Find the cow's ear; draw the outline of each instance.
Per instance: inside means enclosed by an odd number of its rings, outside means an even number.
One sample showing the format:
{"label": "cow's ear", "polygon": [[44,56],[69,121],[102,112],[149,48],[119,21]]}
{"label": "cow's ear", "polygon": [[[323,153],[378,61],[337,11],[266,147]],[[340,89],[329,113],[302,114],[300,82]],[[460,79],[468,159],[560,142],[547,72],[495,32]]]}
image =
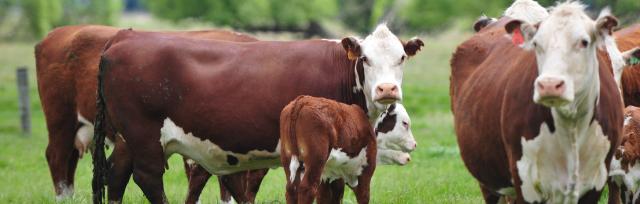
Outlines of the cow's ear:
{"label": "cow's ear", "polygon": [[359,57],[361,56],[361,48],[359,43],[358,40],[353,37],[346,37],[341,40],[341,43],[347,54],[349,60],[355,60]]}
{"label": "cow's ear", "polygon": [[635,65],[640,64],[640,47],[635,47],[635,48],[628,50],[622,53],[622,56],[624,60],[627,65]]}
{"label": "cow's ear", "polygon": [[530,48],[531,41],[535,35],[537,31],[537,26],[532,25],[524,22],[520,20],[515,19],[508,22],[505,26],[506,31],[510,36],[514,44],[522,47],[526,49]]}
{"label": "cow's ear", "polygon": [[604,9],[603,9],[596,20],[596,30],[600,32],[600,35],[605,35],[612,36],[614,28],[618,26],[618,20],[615,16],[611,15],[610,9],[608,7]]}
{"label": "cow's ear", "polygon": [[424,45],[423,41],[416,37],[414,37],[403,45],[405,53],[409,56],[413,56],[419,51],[420,51],[422,46],[424,46]]}
{"label": "cow's ear", "polygon": [[490,18],[484,15],[477,19],[473,26],[474,31],[477,32],[478,32],[484,28],[488,25],[497,21],[495,18]]}

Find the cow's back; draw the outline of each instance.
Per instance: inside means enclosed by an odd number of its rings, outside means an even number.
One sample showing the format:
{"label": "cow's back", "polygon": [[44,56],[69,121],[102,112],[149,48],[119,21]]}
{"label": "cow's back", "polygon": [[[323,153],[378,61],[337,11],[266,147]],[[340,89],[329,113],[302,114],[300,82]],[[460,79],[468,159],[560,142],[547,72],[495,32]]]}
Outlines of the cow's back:
{"label": "cow's back", "polygon": [[[624,102],[625,106],[631,105],[636,106],[640,106],[640,63],[626,68],[623,71],[621,79],[621,83]],[[626,51],[635,47],[640,46],[640,24],[636,24],[615,32],[614,35],[616,38],[616,43],[618,47],[622,51]]]}
{"label": "cow's back", "polygon": [[504,17],[495,22],[490,24],[486,27],[458,46],[453,54],[450,62],[451,68],[450,86],[451,108],[455,113],[455,105],[453,102],[457,96],[460,88],[479,65],[485,61],[490,53],[496,46],[494,42],[499,41],[509,41],[505,36],[504,26],[510,18]]}
{"label": "cow's back", "polygon": [[[281,111],[285,105],[299,95],[305,94],[324,97],[336,100],[344,100],[341,96],[352,93],[350,87],[342,83],[351,83],[352,78],[346,78],[348,60],[344,51],[338,43],[318,40],[314,41],[288,42],[262,42],[238,43],[190,39],[154,33],[147,33],[123,30],[113,38],[103,55],[103,62],[105,66],[105,93],[107,104],[115,104],[119,107],[108,106],[109,110],[120,112],[110,115],[124,120],[131,112],[125,111],[127,104],[116,101],[117,98],[127,98],[129,103],[134,103],[131,109],[149,115],[149,120],[161,121],[168,117],[176,123],[202,137],[208,137],[222,148],[230,151],[242,153],[257,149],[272,151],[276,147],[279,134],[278,124]],[[244,135],[244,140],[227,139],[233,135]],[[252,144],[243,141],[265,141]],[[198,120],[194,119],[193,115],[198,115]],[[139,76],[132,79],[126,76]]]}

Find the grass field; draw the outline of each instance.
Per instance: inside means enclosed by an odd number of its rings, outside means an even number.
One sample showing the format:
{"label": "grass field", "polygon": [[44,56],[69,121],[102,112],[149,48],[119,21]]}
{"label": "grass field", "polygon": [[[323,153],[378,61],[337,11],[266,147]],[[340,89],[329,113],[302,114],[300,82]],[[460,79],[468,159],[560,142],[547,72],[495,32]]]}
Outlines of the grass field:
{"label": "grass field", "polygon": [[[460,158],[453,129],[452,118],[449,108],[448,86],[449,82],[449,58],[456,45],[463,41],[469,34],[451,31],[435,36],[422,36],[427,46],[415,57],[410,59],[405,69],[404,90],[405,104],[412,118],[413,132],[418,142],[418,148],[412,155],[412,162],[406,166],[379,166],[376,170],[372,185],[371,199],[372,203],[482,203],[480,192],[476,182],[466,170]],[[44,154],[47,143],[47,133],[35,83],[35,72],[33,54],[33,46],[35,42],[0,42],[0,203],[55,203],[53,188]],[[17,97],[15,83],[15,67],[25,65],[29,67],[33,116],[33,135],[26,137],[21,135],[19,129],[19,115],[17,109]],[[170,169],[164,174],[164,182],[167,196],[171,203],[183,203],[187,189],[187,183],[180,156],[172,156],[170,160]],[[257,199],[258,203],[284,203],[284,174],[282,168],[270,171],[262,185]],[[78,170],[76,175],[75,196],[63,203],[88,203],[92,200],[90,184],[92,167],[89,155],[79,162]],[[216,179],[212,177],[201,198],[202,203],[216,203],[219,198]],[[131,181],[127,189],[124,203],[142,203],[147,201],[138,187]],[[353,194],[347,189],[345,203],[356,203]]]}

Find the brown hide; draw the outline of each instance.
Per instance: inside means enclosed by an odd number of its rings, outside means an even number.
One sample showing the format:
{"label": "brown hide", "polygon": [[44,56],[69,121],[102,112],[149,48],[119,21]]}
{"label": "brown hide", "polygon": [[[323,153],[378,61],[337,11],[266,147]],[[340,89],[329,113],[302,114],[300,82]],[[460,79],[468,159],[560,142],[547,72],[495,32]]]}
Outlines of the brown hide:
{"label": "brown hide", "polygon": [[[625,106],[633,105],[634,106],[640,106],[640,64],[632,66],[626,67],[623,71],[621,79],[621,84]],[[635,47],[640,46],[640,24],[636,24],[615,32],[614,35],[616,39],[616,43],[618,47],[621,51],[626,51]]]}
{"label": "brown hide", "polygon": [[[316,198],[318,203],[340,203],[344,181],[339,179],[330,183],[321,181],[321,176],[326,162],[332,149],[339,149],[350,157],[356,157],[363,148],[367,148],[366,155],[367,164],[358,178],[358,185],[353,187],[358,203],[369,203],[369,184],[376,165],[376,139],[366,114],[356,105],[348,105],[323,98],[300,96],[287,105],[280,116],[281,161],[285,171],[287,180],[287,203],[312,203]],[[289,168],[292,158],[295,156],[300,166],[292,173]],[[295,175],[294,181],[290,181],[291,174]]]}
{"label": "brown hide", "polygon": [[361,92],[357,94],[352,93],[354,84],[353,61],[349,61],[341,44],[322,40],[287,42],[264,42],[236,43],[190,39],[160,34],[122,30],[114,37],[104,52],[101,65],[104,70],[104,97],[109,115],[115,129],[122,133],[130,147],[135,147],[134,163],[145,169],[139,169],[139,184],[151,202],[160,202],[164,200],[161,176],[165,162],[161,147],[158,142],[159,136],[159,130],[164,119],[169,118],[186,131],[217,144],[224,150],[240,153],[256,150],[274,151],[279,139],[278,127],[280,111],[289,101],[302,94],[320,96],[351,104],[356,103],[364,108],[364,97]]}
{"label": "brown hide", "polygon": [[[550,109],[533,103],[534,79],[538,76],[535,54],[513,45],[510,39],[506,37],[502,26],[498,26],[494,29],[485,28],[458,47],[451,62],[452,69],[451,82],[452,107],[454,114],[455,129],[462,158],[467,168],[480,184],[486,202],[497,202],[499,195],[496,191],[506,187],[515,187],[517,194],[521,195],[520,188],[521,182],[517,173],[516,163],[522,155],[521,137],[531,140],[539,134],[540,125],[545,122],[554,130]],[[618,143],[622,125],[622,106],[612,74],[610,61],[605,51],[598,51],[600,90],[599,102],[595,111],[595,118],[601,125],[612,145],[605,162],[609,164],[613,151]],[[590,202],[599,197],[599,192],[590,192],[582,197],[582,201]],[[521,197],[516,201],[523,202]],[[498,21],[504,23],[504,18]]]}
{"label": "brown hide", "polygon": [[[98,64],[100,59],[100,55],[106,42],[118,32],[119,28],[94,25],[82,25],[61,27],[54,30],[36,46],[35,53],[37,73],[38,87],[49,134],[49,143],[46,154],[57,196],[63,192],[58,184],[62,182],[73,187],[74,176],[78,158],[78,151],[73,147],[78,124],[77,114],[79,113],[89,121],[93,122],[96,110],[96,92]],[[115,168],[110,187],[110,198],[117,200],[121,198],[132,171],[127,169],[129,159],[125,148],[116,148],[113,155],[117,155],[119,161],[112,161],[116,167],[123,165],[123,169]],[[212,39],[245,42],[258,40],[248,35],[222,30],[208,30],[206,31],[172,32],[164,32],[171,35],[208,39]],[[110,133],[109,138],[118,145],[121,141]],[[190,189],[190,198],[192,193],[195,189]]]}

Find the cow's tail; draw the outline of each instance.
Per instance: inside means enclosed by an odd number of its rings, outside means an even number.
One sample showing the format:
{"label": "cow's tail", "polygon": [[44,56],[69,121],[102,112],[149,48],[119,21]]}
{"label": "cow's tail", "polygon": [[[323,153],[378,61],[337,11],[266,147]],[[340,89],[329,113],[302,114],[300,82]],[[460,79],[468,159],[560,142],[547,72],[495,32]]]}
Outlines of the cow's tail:
{"label": "cow's tail", "polygon": [[[298,178],[301,172],[301,167],[303,166],[303,162],[300,156],[297,137],[295,133],[296,133],[296,123],[299,116],[301,110],[304,106],[304,102],[301,102],[304,96],[299,96],[291,102],[292,106],[289,114],[290,117],[289,120],[285,124],[289,124],[289,127],[284,127],[288,132],[289,145],[291,145],[290,147],[286,147],[291,153],[292,162],[296,164],[290,164],[289,169],[290,167],[290,174],[293,176],[290,178],[291,182],[295,182],[296,178]],[[293,161],[293,157],[297,157],[297,160]]]}
{"label": "cow's tail", "polygon": [[102,57],[99,64],[97,92],[96,107],[96,112],[94,132],[94,141],[95,147],[93,151],[93,163],[94,167],[92,184],[93,198],[93,203],[95,204],[104,202],[105,192],[105,187],[108,169],[105,151],[106,122],[106,106],[103,91],[103,76],[105,68],[107,65],[107,60],[103,57]]}

